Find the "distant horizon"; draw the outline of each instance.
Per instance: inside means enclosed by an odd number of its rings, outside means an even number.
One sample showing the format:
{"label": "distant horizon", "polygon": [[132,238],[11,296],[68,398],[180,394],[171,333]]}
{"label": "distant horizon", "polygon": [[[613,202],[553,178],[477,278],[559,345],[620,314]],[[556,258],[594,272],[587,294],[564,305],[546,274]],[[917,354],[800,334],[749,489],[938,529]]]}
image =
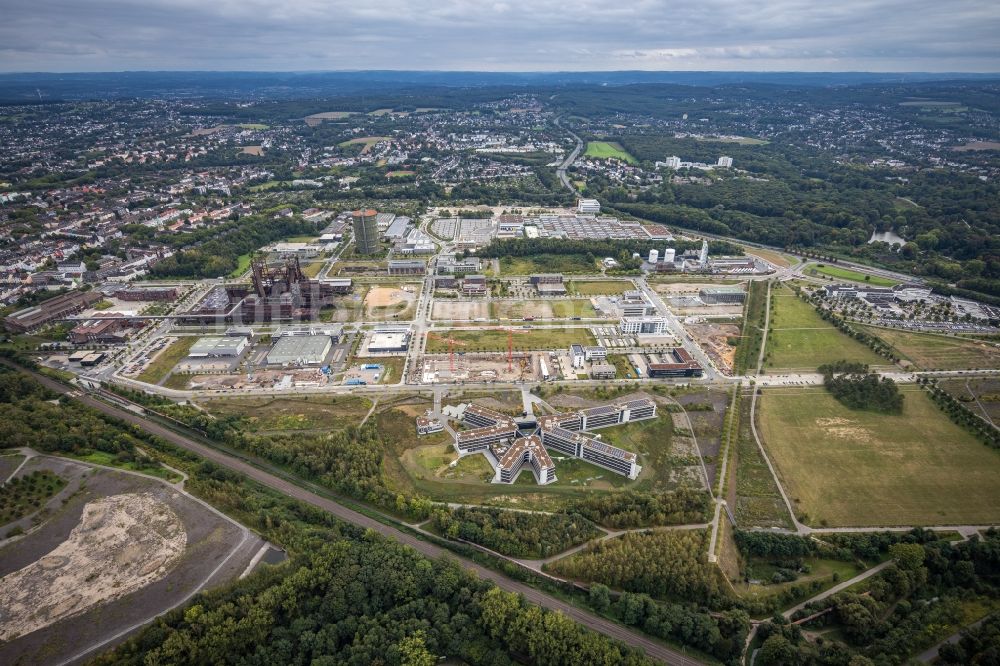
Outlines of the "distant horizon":
{"label": "distant horizon", "polygon": [[776,0],[749,6],[735,0],[704,0],[696,4],[675,0],[647,0],[613,3],[585,0],[567,6],[562,0],[382,0],[374,5],[343,0],[243,0],[212,3],[193,0],[146,0],[142,3],[102,0],[80,3],[63,0],[6,0],[0,30],[0,72],[90,73],[136,71],[310,72],[388,70],[403,64],[416,71],[465,72],[560,72],[675,71],[1000,73],[996,35],[1000,34],[1000,9],[988,0],[841,0],[831,3]]}
{"label": "distant horizon", "polygon": [[162,69],[47,70],[0,71],[0,76],[37,75],[135,74],[187,73],[204,74],[346,74],[383,73],[414,74],[422,73],[445,74],[538,75],[627,74],[750,74],[754,75],[771,74],[833,74],[837,75],[852,74],[902,76],[946,76],[950,75],[984,77],[1000,76],[1000,70],[944,70],[938,71],[928,70],[804,69],[646,69],[639,68],[619,69],[528,69],[520,70],[435,68],[413,69],[379,68],[305,69],[196,69],[168,68]]}

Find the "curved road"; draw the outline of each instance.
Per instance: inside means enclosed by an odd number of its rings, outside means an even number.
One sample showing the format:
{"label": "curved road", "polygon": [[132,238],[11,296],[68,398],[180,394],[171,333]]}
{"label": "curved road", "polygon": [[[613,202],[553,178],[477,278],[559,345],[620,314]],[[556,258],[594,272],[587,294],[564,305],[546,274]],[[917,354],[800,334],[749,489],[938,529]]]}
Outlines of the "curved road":
{"label": "curved road", "polygon": [[491,581],[504,590],[520,594],[531,603],[562,613],[582,625],[641,650],[651,659],[678,666],[694,666],[704,663],[675,650],[651,638],[583,610],[523,583],[475,563],[447,550],[318,495],[227,454],[199,443],[132,412],[107,404],[39,374],[18,368],[49,388],[62,394],[67,394],[94,409],[137,426],[180,447],[228,468],[241,473],[270,488],[329,512],[344,521],[367,529],[371,529],[408,546],[430,558],[450,557],[459,561],[466,569],[474,571],[480,578]]}

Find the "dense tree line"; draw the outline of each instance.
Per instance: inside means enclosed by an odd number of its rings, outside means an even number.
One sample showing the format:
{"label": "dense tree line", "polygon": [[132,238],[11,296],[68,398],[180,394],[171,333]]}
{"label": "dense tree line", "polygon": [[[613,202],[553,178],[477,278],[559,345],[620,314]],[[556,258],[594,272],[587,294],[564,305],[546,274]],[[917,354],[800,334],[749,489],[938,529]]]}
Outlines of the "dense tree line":
{"label": "dense tree line", "polygon": [[629,490],[613,493],[589,494],[573,501],[568,505],[568,510],[581,515],[595,523],[617,529],[635,528],[677,524],[692,524],[708,521],[710,498],[703,490],[683,486],[674,491],[644,492]]}
{"label": "dense tree line", "polygon": [[972,411],[950,393],[931,383],[925,378],[921,378],[921,385],[928,391],[931,398],[953,422],[969,431],[984,443],[993,448],[1000,448],[1000,429]]}
{"label": "dense tree line", "polygon": [[0,364],[0,448],[30,447],[45,453],[83,455],[98,451],[115,456],[119,461],[135,463],[141,468],[159,466],[135,448],[149,442],[150,437],[142,431],[95,412],[75,401],[63,399],[57,394],[47,389],[30,377],[6,366]]}
{"label": "dense tree line", "polygon": [[185,609],[172,611],[130,641],[97,660],[95,664],[315,664],[373,664],[431,666],[446,657],[473,664],[513,664],[518,658],[546,664],[599,663],[646,664],[646,658],[587,630],[562,615],[541,610],[478,579],[448,560],[428,561],[409,548],[371,536],[321,545],[316,552],[218,591],[202,594]]}
{"label": "dense tree line", "polygon": [[666,602],[653,599],[647,594],[625,592],[612,604],[606,587],[595,585],[592,589],[590,605],[630,626],[636,626],[651,635],[690,646],[714,657],[727,664],[739,664],[743,645],[750,626],[750,619],[745,611],[738,609],[719,611],[710,613],[691,604]]}
{"label": "dense tree line", "polygon": [[[864,586],[839,593],[796,612],[792,619],[816,616],[801,627],[776,619],[759,627],[763,643],[756,662],[765,666],[772,664],[814,664],[821,666],[848,664],[899,664],[944,638],[952,626],[964,620],[964,607],[967,602],[994,603],[1000,593],[1000,533],[992,528],[981,538],[977,537],[965,542],[933,541],[924,544],[899,542],[889,546],[888,551],[894,562],[867,581]],[[836,628],[843,640],[805,641],[802,629],[815,630],[823,627]],[[985,646],[970,642],[974,654],[996,654],[997,646]],[[961,656],[959,651],[943,653],[945,663],[976,663],[949,660],[946,655]]]}
{"label": "dense tree line", "polygon": [[266,219],[260,216],[253,216],[201,231],[178,235],[170,240],[174,246],[185,248],[158,262],[151,268],[151,274],[156,277],[210,278],[226,276],[236,269],[241,255],[250,253],[265,245],[286,237],[317,233],[317,224],[294,218]]}
{"label": "dense tree line", "polygon": [[437,532],[453,539],[461,539],[484,546],[502,554],[514,557],[543,558],[554,555],[600,535],[600,531],[589,521],[580,515],[534,513],[488,508],[472,508],[460,507],[453,509],[438,509],[432,514],[431,524]]}
{"label": "dense tree line", "polygon": [[[477,252],[477,256],[490,258],[530,256],[541,254],[572,255],[591,255],[595,257],[617,256],[623,254],[630,258],[635,251],[644,257],[654,243],[650,241],[630,240],[614,240],[514,239],[494,240]],[[727,241],[709,241],[709,253],[713,255],[744,255],[743,248]],[[701,243],[696,241],[683,241],[677,240],[669,243],[680,254],[688,250],[700,250]],[[659,241],[656,246],[663,245]]]}
{"label": "dense tree line", "polygon": [[1000,613],[993,613],[980,624],[963,631],[961,638],[956,643],[947,643],[940,648],[938,663],[949,666],[982,665],[1000,663]]}
{"label": "dense tree line", "polygon": [[828,391],[839,401],[851,409],[863,409],[890,414],[901,414],[903,406],[903,397],[894,381],[887,377],[880,378],[877,374],[855,369],[840,369],[834,364],[819,367],[824,377],[824,384]]}
{"label": "dense tree line", "polygon": [[580,552],[545,566],[553,572],[573,579],[597,582],[625,591],[646,593],[655,598],[668,599],[679,599],[711,604],[711,600],[718,602],[721,594],[717,569],[706,562],[707,536],[705,530],[672,530],[663,532],[627,533],[619,538],[595,542]]}
{"label": "dense tree line", "polygon": [[757,280],[749,283],[741,338],[738,341],[734,361],[734,373],[741,374],[756,370],[761,344],[763,340],[763,329],[766,315],[768,283]]}

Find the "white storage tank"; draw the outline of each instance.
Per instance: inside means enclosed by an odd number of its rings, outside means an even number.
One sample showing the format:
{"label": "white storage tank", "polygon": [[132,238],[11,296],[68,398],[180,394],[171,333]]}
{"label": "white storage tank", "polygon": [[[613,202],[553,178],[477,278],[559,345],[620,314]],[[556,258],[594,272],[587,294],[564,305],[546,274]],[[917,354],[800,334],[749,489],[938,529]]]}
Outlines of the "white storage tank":
{"label": "white storage tank", "polygon": [[648,257],[648,263],[652,264],[656,264],[659,258],[659,254],[657,249],[650,249]]}
{"label": "white storage tank", "polygon": [[663,259],[664,263],[675,263],[675,250],[671,248],[664,249]]}

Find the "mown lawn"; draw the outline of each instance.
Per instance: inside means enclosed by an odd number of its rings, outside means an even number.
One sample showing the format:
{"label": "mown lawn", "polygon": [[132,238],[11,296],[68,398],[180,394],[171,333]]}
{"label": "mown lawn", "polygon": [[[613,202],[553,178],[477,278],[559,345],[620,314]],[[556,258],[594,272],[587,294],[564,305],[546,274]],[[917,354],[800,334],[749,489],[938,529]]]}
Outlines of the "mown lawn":
{"label": "mown lawn", "polygon": [[629,153],[618,142],[598,141],[587,142],[585,157],[593,157],[599,159],[605,159],[612,158],[621,160],[631,164],[637,163],[637,160]]}
{"label": "mown lawn", "polygon": [[868,284],[874,286],[891,287],[900,283],[894,280],[874,275],[870,275],[849,269],[821,264],[817,264],[806,268],[806,272],[813,272],[835,278]]}

